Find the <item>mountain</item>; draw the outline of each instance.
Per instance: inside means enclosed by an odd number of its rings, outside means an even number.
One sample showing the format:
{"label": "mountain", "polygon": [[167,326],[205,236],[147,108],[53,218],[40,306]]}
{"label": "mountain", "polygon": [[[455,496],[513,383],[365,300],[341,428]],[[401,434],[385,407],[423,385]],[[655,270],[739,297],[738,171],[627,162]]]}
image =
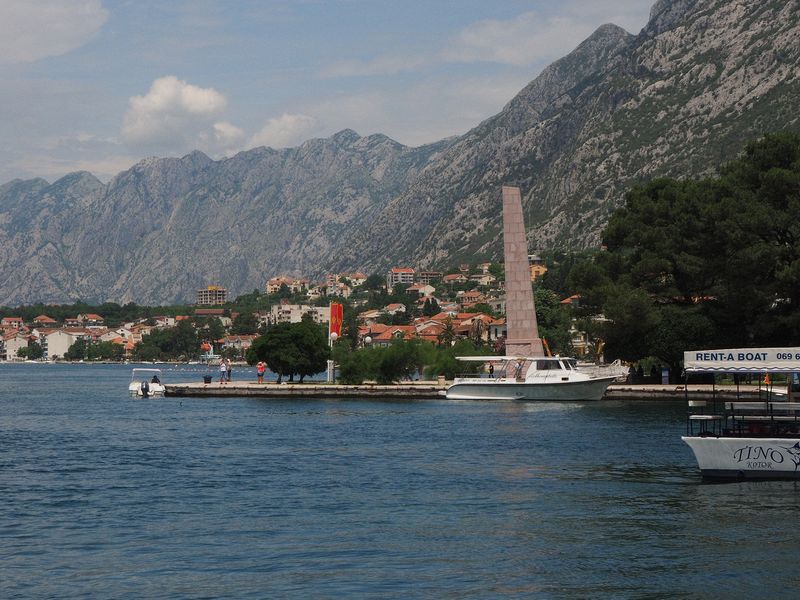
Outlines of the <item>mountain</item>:
{"label": "mountain", "polygon": [[796,106],[800,83],[800,1],[661,0],[654,5],[648,25],[636,36],[613,25],[604,25],[567,56],[548,67],[497,114],[463,135],[419,148],[409,148],[381,135],[361,137],[350,129],[285,150],[257,148],[217,162],[197,151],[182,158],[146,159],[104,185],[87,173],[73,173],[50,185],[45,180],[13,181],[0,187],[0,290],[5,304],[82,299],[163,303],[193,299],[195,290],[212,282],[227,286],[234,295],[262,287],[266,278],[283,272],[318,276],[325,271],[354,268],[370,271],[401,263],[427,268],[501,254],[500,185],[513,183],[522,187],[531,249],[595,247],[599,242],[601,230],[631,184],[657,176],[689,177],[710,174],[740,151],[747,141],[778,129],[800,130]]}
{"label": "mountain", "polygon": [[[796,101],[800,96],[800,7],[799,1],[750,2],[746,0],[663,0],[654,5],[648,25],[636,37],[613,25],[603,26],[573,52],[546,69],[500,112],[457,140],[391,203],[331,268],[359,261],[369,269],[386,265],[381,256],[404,258],[411,264],[426,267],[446,262],[450,264],[476,256],[500,256],[500,184],[518,184],[522,190],[531,249],[597,247],[602,229],[612,211],[621,205],[627,187],[656,176],[686,177],[707,175],[738,154],[749,140],[779,129],[800,130]],[[424,216],[411,221],[404,217],[410,213]]]}

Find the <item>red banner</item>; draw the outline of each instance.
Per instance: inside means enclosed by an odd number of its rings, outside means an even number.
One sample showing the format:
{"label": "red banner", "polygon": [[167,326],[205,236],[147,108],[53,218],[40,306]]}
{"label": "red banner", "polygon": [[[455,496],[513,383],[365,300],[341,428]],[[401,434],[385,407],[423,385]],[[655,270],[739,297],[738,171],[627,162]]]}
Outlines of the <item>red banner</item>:
{"label": "red banner", "polygon": [[342,334],[343,314],[343,305],[339,303],[330,303],[330,318],[329,335],[334,333],[340,338]]}

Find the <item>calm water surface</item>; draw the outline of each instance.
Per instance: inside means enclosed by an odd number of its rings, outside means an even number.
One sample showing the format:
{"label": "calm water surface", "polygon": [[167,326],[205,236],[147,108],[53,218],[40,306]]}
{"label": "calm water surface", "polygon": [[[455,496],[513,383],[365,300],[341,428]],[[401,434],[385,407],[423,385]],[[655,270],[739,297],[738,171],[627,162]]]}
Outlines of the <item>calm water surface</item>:
{"label": "calm water surface", "polygon": [[[798,583],[800,496],[795,482],[702,484],[692,456],[679,438],[684,428],[683,403],[522,404],[437,401],[399,402],[235,399],[131,400],[125,394],[131,368],[117,365],[0,365],[0,597],[172,598],[201,597],[301,598],[771,598],[795,596]],[[167,371],[171,381],[199,380],[203,370]],[[255,379],[254,371],[234,374]]]}

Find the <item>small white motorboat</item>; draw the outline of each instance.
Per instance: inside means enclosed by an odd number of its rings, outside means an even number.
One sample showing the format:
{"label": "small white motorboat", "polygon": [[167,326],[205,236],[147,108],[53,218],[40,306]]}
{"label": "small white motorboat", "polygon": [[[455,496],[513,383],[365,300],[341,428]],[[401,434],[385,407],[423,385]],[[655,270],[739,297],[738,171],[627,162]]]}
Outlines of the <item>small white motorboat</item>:
{"label": "small white motorboat", "polygon": [[[491,377],[477,375],[457,377],[446,392],[447,399],[472,400],[572,401],[599,400],[604,396],[606,389],[615,378],[614,376],[602,376],[594,377],[578,370],[574,359],[556,356],[552,357],[457,357],[457,360],[488,363],[499,363],[499,367],[493,372]],[[523,365],[530,365],[523,376]],[[513,369],[513,375],[508,377]]]}
{"label": "small white motorboat", "polygon": [[147,368],[133,368],[131,379],[129,386],[129,394],[132,396],[146,398],[156,396],[164,396],[165,388],[162,382],[163,375],[161,369]]}

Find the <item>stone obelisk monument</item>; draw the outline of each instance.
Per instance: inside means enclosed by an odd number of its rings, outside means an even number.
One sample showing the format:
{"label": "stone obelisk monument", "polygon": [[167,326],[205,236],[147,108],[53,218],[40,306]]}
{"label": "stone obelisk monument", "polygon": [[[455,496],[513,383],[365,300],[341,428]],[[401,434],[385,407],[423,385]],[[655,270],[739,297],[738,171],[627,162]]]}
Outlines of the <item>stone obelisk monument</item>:
{"label": "stone obelisk monument", "polygon": [[505,351],[506,356],[525,356],[529,357],[544,356],[543,346],[538,334],[538,328],[530,276],[527,241],[525,232],[520,189],[516,187],[502,186],[503,208],[506,308],[507,335]]}

